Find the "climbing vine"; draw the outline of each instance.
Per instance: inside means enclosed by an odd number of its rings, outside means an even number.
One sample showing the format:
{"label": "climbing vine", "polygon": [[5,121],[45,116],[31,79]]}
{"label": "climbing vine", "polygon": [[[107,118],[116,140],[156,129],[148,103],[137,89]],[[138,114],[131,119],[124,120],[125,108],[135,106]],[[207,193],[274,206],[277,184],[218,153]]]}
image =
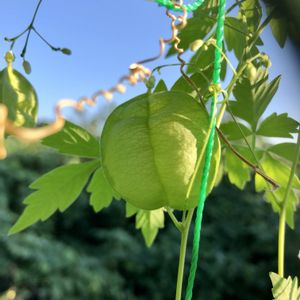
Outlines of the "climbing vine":
{"label": "climbing vine", "polygon": [[[114,87],[97,91],[90,97],[83,97],[78,100],[61,99],[56,106],[56,122],[36,128],[37,96],[32,84],[12,66],[17,56],[13,46],[25,36],[25,43],[20,55],[25,73],[30,74],[31,64],[25,59],[30,36],[33,32],[54,51],[70,55],[71,49],[54,47],[38,30],[34,25],[42,0],[39,0],[31,22],[21,33],[11,38],[5,38],[9,45],[5,58],[7,66],[0,72],[0,157],[6,158],[5,138],[9,135],[28,141],[41,140],[42,144],[66,155],[79,157],[79,163],[61,166],[44,175],[30,185],[33,192],[24,200],[25,210],[8,233],[15,234],[40,221],[45,221],[57,211],[63,212],[76,201],[84,188],[90,193],[90,204],[97,213],[115,201],[126,201],[126,218],[135,217],[137,229],[141,230],[148,248],[152,245],[167,216],[171,219],[181,235],[181,243],[175,300],[183,299],[183,291],[186,248],[191,222],[196,214],[191,270],[186,290],[185,300],[192,299],[194,279],[197,270],[203,209],[206,196],[219,183],[223,176],[227,176],[232,184],[243,190],[247,182],[254,178],[256,191],[261,193],[273,211],[279,215],[278,228],[278,270],[270,274],[273,285],[273,295],[276,300],[299,300],[300,294],[297,278],[286,277],[284,271],[285,227],[295,228],[294,217],[299,201],[300,180],[297,175],[300,153],[299,122],[289,117],[286,113],[266,115],[266,111],[278,89],[281,77],[270,78],[269,71],[272,64],[269,55],[260,51],[263,44],[261,34],[269,25],[279,46],[284,47],[287,35],[275,5],[266,6],[258,0],[235,1],[227,8],[224,0],[204,0],[186,4],[181,1],[157,0],[159,5],[166,8],[166,15],[171,21],[171,37],[159,39],[159,55],[131,64],[127,74],[121,77]],[[95,137],[83,128],[64,119],[62,108],[71,106],[77,110],[83,110],[85,105],[93,106],[100,97],[110,102],[115,92],[126,93],[126,83],[134,85],[140,82],[145,82],[146,92],[126,102],[115,109],[106,121],[101,137]],[[162,79],[157,83],[161,68],[180,68],[181,76],[170,88]],[[146,65],[164,55],[168,45],[166,56],[177,55],[178,64],[158,66],[151,71]],[[264,137],[288,139],[275,145],[265,142]],[[237,63],[231,62],[228,56],[230,52],[235,56]],[[182,58],[183,53],[189,54],[189,62]],[[290,140],[296,136],[297,141]]]}

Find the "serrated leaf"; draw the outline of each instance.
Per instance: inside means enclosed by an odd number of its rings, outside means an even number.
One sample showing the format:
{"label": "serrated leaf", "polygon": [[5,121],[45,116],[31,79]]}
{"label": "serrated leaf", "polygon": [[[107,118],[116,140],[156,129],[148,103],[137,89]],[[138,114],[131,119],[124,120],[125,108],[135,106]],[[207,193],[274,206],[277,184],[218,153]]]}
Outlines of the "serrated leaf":
{"label": "serrated leaf", "polygon": [[136,227],[137,229],[141,229],[147,247],[150,247],[153,243],[158,233],[159,229],[163,228],[164,226],[164,212],[163,208],[159,208],[161,209],[147,211],[149,210],[139,210],[136,215]]}
{"label": "serrated leaf", "polygon": [[257,125],[260,118],[262,116],[276,92],[278,88],[280,81],[280,76],[277,77],[269,83],[267,82],[268,77],[266,71],[259,71],[256,82],[252,83],[246,78],[237,83],[233,91],[236,101],[230,101],[231,109],[234,115],[244,120],[250,124],[252,128],[256,131]]}
{"label": "serrated leaf", "polygon": [[251,171],[249,167],[247,165],[234,155],[230,149],[227,149],[225,153],[225,171],[228,175],[229,181],[240,189],[243,190],[247,182],[250,181],[251,177],[250,175]]}
{"label": "serrated leaf", "polygon": [[277,113],[273,113],[273,114],[266,118],[261,124],[259,128],[256,133],[259,135],[269,137],[276,137],[291,138],[293,137],[291,133],[297,133],[298,131],[297,129],[299,125],[299,122],[289,117],[287,113],[280,114],[278,115]]}
{"label": "serrated leaf", "polygon": [[58,210],[61,212],[65,211],[77,198],[86,184],[92,172],[98,167],[99,163],[98,160],[74,165],[68,165],[57,168],[39,178],[35,182],[30,185],[30,188],[36,190],[26,198],[23,203],[27,205],[21,216],[10,230],[8,234],[14,234],[21,231],[39,221],[44,221],[47,219]]}
{"label": "serrated leaf", "polygon": [[[290,174],[290,167],[282,162],[274,158],[270,155],[266,154],[262,160],[261,163],[262,167],[266,174],[272,178],[282,187],[286,187],[288,183],[288,181]],[[268,185],[265,180],[261,177],[257,175],[256,174],[255,182],[256,190],[259,192],[265,190],[269,188]],[[293,183],[291,188],[300,189],[300,182],[299,178],[295,175],[294,176]]]}
{"label": "serrated leaf", "polygon": [[0,73],[0,103],[3,103],[8,109],[8,118],[13,121],[16,126],[34,127],[37,115],[38,99],[35,90],[31,84],[22,74],[17,71],[13,69],[10,63],[7,68],[3,69]]}
{"label": "serrated leaf", "polygon": [[257,30],[258,26],[259,26],[262,15],[262,9],[260,4],[258,0],[245,0],[241,2],[240,7],[241,8],[238,15],[239,18],[242,18],[241,10],[242,11],[246,18],[246,23],[249,30],[253,33]]}
{"label": "serrated leaf", "polygon": [[[235,122],[226,122],[228,123],[223,123],[220,127],[220,129],[225,136],[230,140],[237,140],[245,138],[242,136],[244,135],[246,137],[250,136],[252,133],[252,132],[248,127],[241,123],[238,123],[239,127],[237,125]],[[241,129],[243,133],[242,135],[241,131],[239,130]]]}
{"label": "serrated leaf", "polygon": [[154,92],[163,92],[168,90],[168,89],[164,81],[164,80],[161,79],[158,83],[154,90]]}
{"label": "serrated leaf", "polygon": [[[266,154],[262,160],[261,163],[262,168],[265,173],[279,184],[280,188],[275,191],[271,191],[269,186],[263,178],[257,174],[255,176],[255,187],[257,192],[265,191],[264,196],[268,202],[272,205],[274,212],[280,213],[281,209],[282,202],[284,198],[290,174],[290,167],[286,165],[282,162],[273,158],[270,154]],[[294,227],[294,214],[299,198],[293,190],[294,189],[300,190],[300,180],[295,174],[292,183],[292,188],[289,194],[287,201],[287,221],[288,225],[292,228]]]}
{"label": "serrated leaf", "polygon": [[296,156],[296,151],[297,145],[294,143],[280,143],[282,144],[278,144],[271,146],[266,150],[275,154],[292,162],[293,162]]}
{"label": "serrated leaf", "polygon": [[247,26],[247,25],[240,20],[240,19],[232,17],[226,17],[225,22],[224,33],[224,37],[226,42],[227,48],[229,51],[234,50],[235,55],[239,60],[243,54],[244,50],[246,46]]}
{"label": "serrated leaf", "polygon": [[90,183],[87,188],[87,192],[91,193],[90,199],[90,203],[96,213],[100,211],[104,208],[109,206],[111,203],[113,199],[114,195],[114,193],[110,185],[106,179],[102,169],[100,166],[93,175],[92,179]]}
{"label": "serrated leaf", "polygon": [[59,132],[42,140],[42,144],[55,149],[59,151],[60,153],[78,156],[85,157],[99,158],[99,143],[95,137],[91,135],[88,131],[77,125],[69,121],[66,121],[63,129]]}
{"label": "serrated leaf", "polygon": [[296,276],[293,280],[290,276],[288,278],[284,278],[279,275],[275,273],[272,272],[269,274],[273,285],[272,292],[274,299],[275,300],[300,300],[300,289],[298,285],[298,279]]}

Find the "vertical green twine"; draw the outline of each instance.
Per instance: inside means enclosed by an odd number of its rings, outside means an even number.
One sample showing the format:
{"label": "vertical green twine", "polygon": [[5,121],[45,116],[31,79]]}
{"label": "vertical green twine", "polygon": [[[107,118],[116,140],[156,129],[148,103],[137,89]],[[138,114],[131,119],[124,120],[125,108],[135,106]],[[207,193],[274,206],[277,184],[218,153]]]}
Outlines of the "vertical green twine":
{"label": "vertical green twine", "polygon": [[[206,150],[205,163],[203,171],[203,175],[201,181],[201,188],[200,192],[195,224],[192,254],[192,260],[191,265],[186,292],[185,300],[192,300],[193,290],[198,261],[200,242],[200,237],[202,224],[203,212],[205,203],[206,195],[207,184],[209,175],[210,166],[214,143],[215,132],[216,118],[216,102],[217,94],[215,90],[211,103],[210,121],[209,136],[208,142]],[[219,4],[217,24],[216,35],[216,44],[214,65],[213,80],[214,87],[220,83],[221,62],[222,56],[221,49],[223,48],[224,26],[225,12],[225,8],[226,0],[219,0]]]}

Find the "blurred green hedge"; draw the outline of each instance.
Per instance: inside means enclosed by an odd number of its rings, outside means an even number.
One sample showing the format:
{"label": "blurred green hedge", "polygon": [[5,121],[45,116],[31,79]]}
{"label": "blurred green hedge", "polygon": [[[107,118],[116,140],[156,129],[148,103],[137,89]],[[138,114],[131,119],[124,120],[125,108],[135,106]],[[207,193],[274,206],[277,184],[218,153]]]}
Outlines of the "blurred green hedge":
{"label": "blurred green hedge", "polygon": [[[0,295],[11,287],[16,288],[18,300],[82,300],[86,299],[115,300],[173,300],[175,292],[178,252],[179,252],[179,235],[169,220],[151,249],[146,248],[140,233],[134,229],[134,220],[125,218],[124,205],[123,201],[115,201],[112,206],[95,215],[88,203],[87,195],[83,194],[73,206],[63,215],[59,214],[45,223],[40,223],[23,233],[7,238],[8,230],[22,209],[22,201],[29,192],[28,185],[40,175],[65,162],[67,159],[54,153],[42,153],[35,155],[25,154],[15,154],[0,164]],[[224,179],[222,183],[208,199],[205,212],[201,248],[200,264],[194,295],[194,300],[260,300],[271,299],[268,271],[276,271],[277,215],[273,214],[269,205],[263,201],[261,195],[255,194],[251,184],[242,192],[233,187]],[[299,213],[297,219],[298,230],[294,232],[287,231],[287,274],[299,276],[300,262],[296,257],[300,246]],[[191,249],[191,238],[188,253]],[[190,260],[189,254],[187,258],[188,264]]]}

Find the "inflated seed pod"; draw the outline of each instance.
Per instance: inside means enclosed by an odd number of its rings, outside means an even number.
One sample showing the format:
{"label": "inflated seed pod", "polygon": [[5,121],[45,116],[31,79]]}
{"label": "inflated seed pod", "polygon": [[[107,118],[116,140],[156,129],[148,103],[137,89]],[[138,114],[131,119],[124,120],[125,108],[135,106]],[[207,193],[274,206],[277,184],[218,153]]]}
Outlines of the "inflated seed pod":
{"label": "inflated seed pod", "polygon": [[[114,110],[106,121],[102,134],[100,143],[101,147],[101,160],[104,173],[108,181],[117,194],[136,207],[143,209],[155,209],[165,206],[180,210],[189,209],[197,205],[203,166],[204,158],[196,175],[195,183],[188,198],[187,196],[193,175],[196,169],[197,160],[204,145],[205,138],[208,134],[209,122],[208,116],[198,102],[186,93],[171,91],[158,93],[141,95],[121,105]],[[207,191],[210,192],[214,184],[220,157],[220,144],[216,137]]]}

